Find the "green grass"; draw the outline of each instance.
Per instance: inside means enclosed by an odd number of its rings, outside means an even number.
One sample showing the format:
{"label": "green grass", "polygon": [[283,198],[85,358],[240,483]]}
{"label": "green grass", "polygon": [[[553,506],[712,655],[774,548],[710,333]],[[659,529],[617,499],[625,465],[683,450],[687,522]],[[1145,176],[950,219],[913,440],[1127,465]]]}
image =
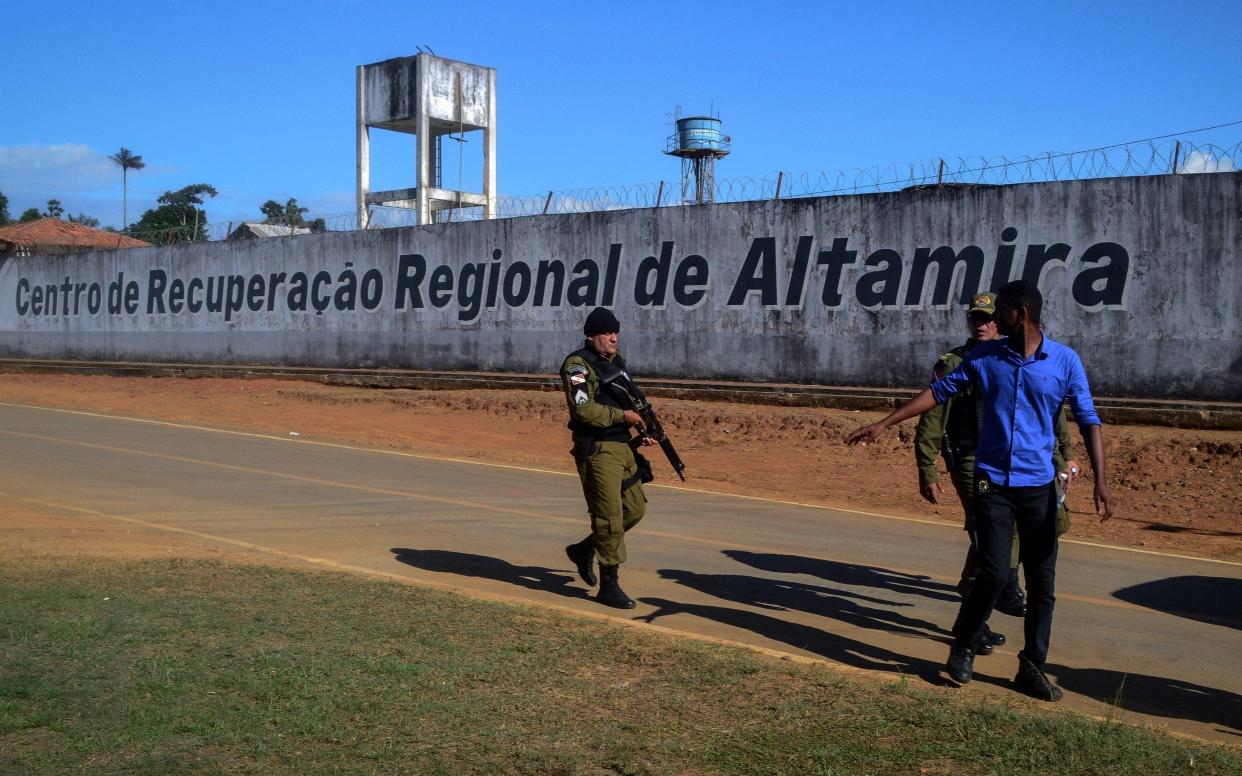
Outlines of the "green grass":
{"label": "green grass", "polygon": [[862,773],[1149,774],[1242,772],[1237,753],[1066,713],[1028,714],[994,701],[963,700],[896,681],[884,684],[849,679],[827,668],[779,664],[748,653],[520,607],[484,603],[442,592],[346,575],[182,560],[116,562],[9,558],[0,569],[0,774],[121,773],[527,773],[568,774],[726,773],[855,774]]}

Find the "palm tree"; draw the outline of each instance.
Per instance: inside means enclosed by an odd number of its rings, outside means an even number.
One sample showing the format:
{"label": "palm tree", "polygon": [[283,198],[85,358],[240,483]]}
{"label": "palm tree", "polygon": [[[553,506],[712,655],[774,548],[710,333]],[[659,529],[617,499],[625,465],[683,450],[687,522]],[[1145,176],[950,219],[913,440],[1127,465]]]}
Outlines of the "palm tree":
{"label": "palm tree", "polygon": [[122,231],[128,230],[127,205],[127,173],[129,169],[141,169],[146,166],[140,155],[133,154],[129,149],[122,147],[117,154],[108,157],[122,168],[123,176],[123,218]]}

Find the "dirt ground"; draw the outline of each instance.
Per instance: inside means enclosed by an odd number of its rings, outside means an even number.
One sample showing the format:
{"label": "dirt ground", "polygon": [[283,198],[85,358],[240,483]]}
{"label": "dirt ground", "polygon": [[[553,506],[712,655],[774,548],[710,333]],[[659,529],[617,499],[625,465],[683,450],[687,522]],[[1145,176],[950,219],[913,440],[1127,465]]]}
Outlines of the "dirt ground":
{"label": "dirt ground", "polygon": [[[515,390],[418,391],[362,389],[272,380],[140,378],[0,374],[0,402],[72,409],[298,437],[566,471],[572,470],[564,400],[558,393]],[[848,432],[882,415],[857,411],[667,400],[656,403],[667,430],[687,465],[688,487],[959,523],[962,513],[950,486],[939,507],[919,498],[912,450],[913,422],[907,422],[867,448],[846,448],[842,442]],[[1081,480],[1068,496],[1074,522],[1069,538],[1130,547],[1242,561],[1242,432],[1203,431],[1141,426],[1111,426],[1104,429],[1109,479],[1117,506],[1117,516],[1102,525],[1093,514],[1090,477]],[[677,482],[658,449],[653,457],[659,483]],[[79,520],[52,520],[45,529],[81,530]],[[21,526],[33,526],[34,513],[22,513]],[[21,535],[6,531],[6,544],[23,541]],[[135,544],[149,545],[152,538],[134,533]],[[125,538],[112,538],[121,554]],[[1079,443],[1080,462],[1089,463]]]}

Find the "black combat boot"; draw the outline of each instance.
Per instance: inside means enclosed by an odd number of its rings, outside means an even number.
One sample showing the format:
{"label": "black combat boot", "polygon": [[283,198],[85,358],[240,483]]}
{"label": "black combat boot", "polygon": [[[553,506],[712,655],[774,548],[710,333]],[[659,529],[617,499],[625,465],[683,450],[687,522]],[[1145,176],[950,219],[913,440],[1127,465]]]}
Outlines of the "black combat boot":
{"label": "black combat boot", "polygon": [[995,606],[996,610],[1004,614],[1020,618],[1024,617],[1026,612],[1026,599],[1018,580],[1017,569],[1010,569],[1008,580],[1000,593]]}
{"label": "black combat boot", "polygon": [[565,549],[567,556],[576,566],[577,572],[584,583],[589,587],[594,587],[598,581],[594,569],[594,544],[593,537],[588,535],[585,539],[575,544],[568,545]]}
{"label": "black combat boot", "polygon": [[1041,668],[1033,663],[1024,655],[1019,653],[1019,668],[1014,680],[1016,690],[1037,699],[1049,702],[1059,701],[1062,697],[1062,691],[1049,680]]}
{"label": "black combat boot", "polygon": [[964,647],[951,646],[949,657],[946,664],[946,671],[952,679],[959,684],[967,684],[973,676],[973,654],[971,649]]}
{"label": "black combat boot", "polygon": [[992,654],[996,646],[1004,645],[1007,641],[1005,635],[992,631],[985,623],[982,635],[975,643],[972,650],[976,656],[980,655],[984,656]]}
{"label": "black combat boot", "polygon": [[619,584],[619,566],[606,566],[601,563],[599,569],[601,581],[596,600],[601,603],[615,608],[626,609],[634,609],[636,604],[621,588]]}

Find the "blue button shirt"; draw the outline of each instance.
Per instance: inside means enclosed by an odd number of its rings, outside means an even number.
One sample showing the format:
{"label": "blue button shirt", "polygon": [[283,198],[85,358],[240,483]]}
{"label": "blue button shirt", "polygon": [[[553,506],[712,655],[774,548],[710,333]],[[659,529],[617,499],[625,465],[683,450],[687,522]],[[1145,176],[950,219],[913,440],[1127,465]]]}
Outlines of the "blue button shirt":
{"label": "blue button shirt", "polygon": [[1049,484],[1055,476],[1052,460],[1055,443],[1055,419],[1064,401],[1068,399],[1080,429],[1101,424],[1093,404],[1086,375],[1079,357],[1075,351],[1044,336],[1040,349],[1029,358],[1011,348],[1007,338],[983,342],[972,349],[956,369],[930,386],[937,403],[942,403],[971,384],[975,386],[980,425],[975,464],[976,472],[984,474],[995,484],[1011,486],[1036,486]]}

